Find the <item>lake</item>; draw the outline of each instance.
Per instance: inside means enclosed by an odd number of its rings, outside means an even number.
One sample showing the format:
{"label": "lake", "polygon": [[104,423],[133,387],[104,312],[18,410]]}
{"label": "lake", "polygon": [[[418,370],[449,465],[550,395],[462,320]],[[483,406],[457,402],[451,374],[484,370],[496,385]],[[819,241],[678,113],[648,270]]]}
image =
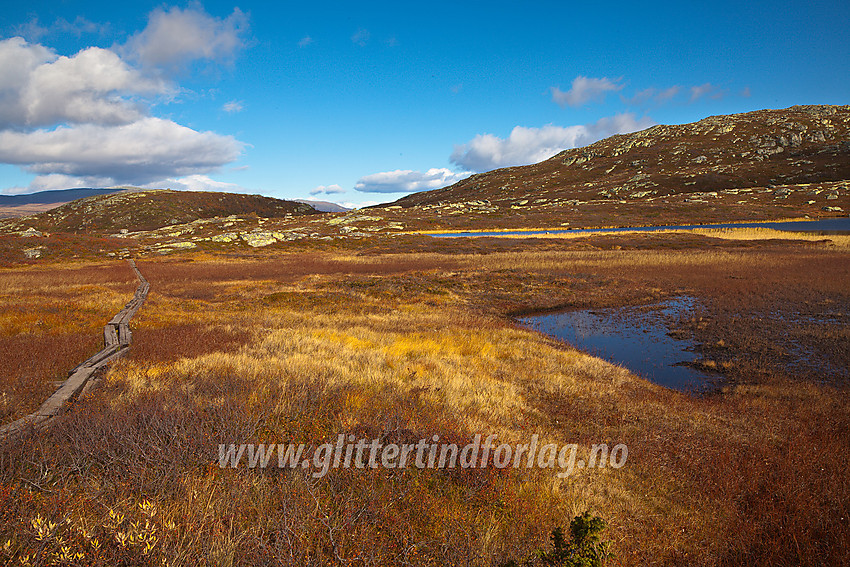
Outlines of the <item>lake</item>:
{"label": "lake", "polygon": [[562,229],[531,231],[463,232],[436,234],[430,235],[436,237],[466,237],[544,235],[595,233],[642,232],[650,232],[666,230],[716,229],[733,228],[771,228],[776,230],[798,232],[809,232],[829,234],[850,234],[850,217],[841,217],[807,221],[768,222],[726,223],[699,225],[676,225],[641,227],[627,227],[603,229]]}

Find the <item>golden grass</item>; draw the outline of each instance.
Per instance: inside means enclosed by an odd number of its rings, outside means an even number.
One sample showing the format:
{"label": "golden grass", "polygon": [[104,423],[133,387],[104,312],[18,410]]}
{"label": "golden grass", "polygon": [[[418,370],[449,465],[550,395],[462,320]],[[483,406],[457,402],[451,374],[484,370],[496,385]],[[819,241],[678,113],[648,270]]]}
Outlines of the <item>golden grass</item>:
{"label": "golden grass", "polygon": [[[545,546],[549,530],[588,508],[608,520],[615,565],[839,564],[850,541],[844,524],[850,493],[843,457],[847,452],[848,403],[844,390],[776,378],[698,399],[652,385],[624,369],[573,350],[504,320],[502,294],[521,295],[530,306],[562,301],[613,302],[685,291],[704,297],[744,297],[755,303],[766,285],[777,287],[780,299],[802,294],[841,300],[846,262],[835,250],[733,249],[716,250],[514,251],[486,254],[284,254],[264,260],[229,261],[195,256],[193,262],[145,261],[138,263],[154,288],[139,316],[132,355],[113,366],[101,386],[50,431],[0,450],[0,547],[9,539],[8,560],[36,554],[44,565],[65,547],[85,564],[218,564],[493,565]],[[216,463],[218,443],[324,442],[343,432],[406,443],[433,436],[465,444],[477,433],[496,433],[500,441],[523,444],[533,434],[553,443],[577,443],[585,459],[594,443],[627,443],[630,457],[624,469],[580,470],[565,480],[543,469],[393,470],[332,470],[320,480],[301,470],[220,469]],[[63,525],[39,541],[37,518]],[[145,527],[144,501],[157,509],[155,529]],[[79,528],[84,525],[105,545],[96,552]],[[817,260],[822,273],[806,277],[798,267]],[[738,278],[757,272],[764,281]]]}
{"label": "golden grass", "polygon": [[56,264],[44,267],[0,271],[0,390],[0,420],[11,421],[34,411],[55,389],[54,383],[66,379],[68,371],[102,348],[102,326],[131,299],[135,283],[133,273],[125,263],[117,261],[109,264],[71,266]]}
{"label": "golden grass", "polygon": [[[595,229],[570,232],[555,232],[565,230],[563,226],[555,228],[531,228],[511,230],[496,230],[476,229],[462,232],[477,233],[493,232],[497,234],[499,238],[514,239],[554,239],[565,240],[586,239],[593,236],[606,235],[615,235],[619,237],[632,237],[650,234],[656,235],[673,234],[692,234],[729,240],[781,240],[802,241],[824,243],[843,249],[850,247],[850,235],[832,234],[824,235],[807,232],[795,232],[772,229],[768,227],[742,228],[733,227],[725,228],[666,229],[649,232],[634,230],[625,230],[614,233],[605,233],[605,229],[617,227],[599,227]],[[423,231],[409,234],[438,235],[459,232],[451,230]],[[786,219],[772,222],[788,222]]]}
{"label": "golden grass", "polygon": [[696,229],[691,232],[717,238],[733,240],[768,240],[772,239],[793,240],[815,242],[827,242],[842,249],[850,247],[850,235],[821,235],[812,233],[783,231],[766,228],[727,228],[725,229]]}

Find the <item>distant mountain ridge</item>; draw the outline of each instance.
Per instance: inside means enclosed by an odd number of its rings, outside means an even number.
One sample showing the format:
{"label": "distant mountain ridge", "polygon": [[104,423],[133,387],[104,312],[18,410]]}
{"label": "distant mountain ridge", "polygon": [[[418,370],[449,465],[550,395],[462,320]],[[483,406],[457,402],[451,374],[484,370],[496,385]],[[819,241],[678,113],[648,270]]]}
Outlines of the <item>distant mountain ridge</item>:
{"label": "distant mountain ridge", "polygon": [[128,189],[124,187],[115,187],[113,188],[77,188],[57,190],[49,190],[26,194],[10,195],[0,195],[0,206],[14,206],[32,204],[42,204],[65,203],[79,199],[94,196],[114,193]]}
{"label": "distant mountain ridge", "polygon": [[351,209],[332,202],[316,200],[299,199],[295,199],[295,202],[305,203],[311,206],[321,212],[345,212],[351,210]]}

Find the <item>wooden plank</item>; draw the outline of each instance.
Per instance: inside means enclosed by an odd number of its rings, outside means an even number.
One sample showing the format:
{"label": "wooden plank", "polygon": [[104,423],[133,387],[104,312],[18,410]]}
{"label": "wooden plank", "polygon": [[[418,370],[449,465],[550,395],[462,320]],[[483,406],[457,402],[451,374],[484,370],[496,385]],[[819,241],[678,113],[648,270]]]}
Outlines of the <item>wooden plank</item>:
{"label": "wooden plank", "polygon": [[108,323],[104,328],[104,342],[106,347],[117,345],[119,341],[118,340],[117,330],[116,327]]}
{"label": "wooden plank", "polygon": [[100,351],[73,369],[66,380],[60,384],[56,391],[41,405],[37,411],[14,422],[0,427],[0,438],[20,435],[29,430],[38,429],[48,426],[50,418],[59,414],[67,402],[77,396],[87,394],[101,379],[92,377],[96,372],[126,353],[132,339],[129,321],[141,307],[149,293],[150,285],[138,269],[134,261],[130,258],[129,263],[139,281],[132,300],[107,323],[103,330],[105,347]]}
{"label": "wooden plank", "polygon": [[121,323],[118,328],[119,344],[122,346],[129,346],[130,344],[132,335],[129,328],[128,324],[124,323]]}
{"label": "wooden plank", "polygon": [[52,395],[40,406],[36,413],[43,416],[56,416],[68,400],[69,400],[79,392],[96,369],[89,367],[83,367],[76,372]]}
{"label": "wooden plank", "polygon": [[97,367],[101,361],[105,359],[111,355],[116,351],[120,349],[120,345],[118,344],[108,346],[106,347],[88,359],[83,365],[85,367]]}

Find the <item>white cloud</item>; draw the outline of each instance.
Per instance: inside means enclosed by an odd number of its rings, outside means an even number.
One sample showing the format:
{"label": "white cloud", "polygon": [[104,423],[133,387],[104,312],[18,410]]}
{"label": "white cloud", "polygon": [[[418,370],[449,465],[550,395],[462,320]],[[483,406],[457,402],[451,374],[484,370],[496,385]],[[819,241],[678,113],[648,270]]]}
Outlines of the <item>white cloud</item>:
{"label": "white cloud", "polygon": [[660,90],[651,87],[637,92],[630,98],[621,97],[624,102],[632,106],[644,107],[653,104],[661,104],[667,102],[676,96],[681,90],[679,86],[675,85],[664,90]]}
{"label": "white cloud", "polygon": [[137,60],[146,66],[174,70],[197,60],[226,61],[233,57],[245,44],[244,36],[248,28],[248,17],[236,7],[228,18],[216,18],[206,13],[200,5],[193,5],[185,9],[177,7],[155,9],[150,15],[147,27],[130,38],[124,48],[128,57]]}
{"label": "white cloud", "polygon": [[515,127],[507,138],[503,139],[491,134],[478,135],[468,143],[456,146],[450,157],[451,162],[464,169],[480,172],[508,166],[524,165],[539,162],[549,158],[566,149],[583,146],[614,134],[633,132],[654,125],[654,121],[646,117],[637,120],[631,112],[601,119],[594,124],[563,127],[550,125],[539,128]]}
{"label": "white cloud", "polygon": [[37,16],[33,16],[28,22],[13,27],[13,35],[23,37],[32,42],[36,42],[49,33],[49,29],[46,27],[40,24]]}
{"label": "white cloud", "polygon": [[371,37],[371,33],[367,30],[362,28],[356,31],[351,37],[351,41],[357,45],[364,47],[369,41]]}
{"label": "white cloud", "polygon": [[717,86],[710,83],[704,83],[706,84],[691,87],[690,91],[691,93],[690,102],[694,102],[704,97],[709,97],[713,99],[719,99],[724,97],[726,93]]}
{"label": "white cloud", "polygon": [[245,188],[237,184],[217,181],[205,175],[195,174],[184,177],[164,179],[145,184],[143,188],[168,188],[176,190],[203,191],[211,191],[235,193],[244,193],[248,191]]}
{"label": "white cloud", "polygon": [[751,90],[749,86],[745,86],[740,93],[741,98],[742,97],[747,98],[751,97]]}
{"label": "white cloud", "polygon": [[145,183],[156,179],[208,172],[234,160],[240,155],[243,145],[230,136],[224,136],[211,132],[199,132],[164,119],[147,117],[132,123],[119,126],[107,126],[91,124],[59,127],[52,130],[42,129],[31,132],[0,131],[0,162],[19,165],[36,174],[60,174],[78,177],[95,177],[112,179],[116,183]]}
{"label": "white cloud", "polygon": [[64,34],[72,34],[79,37],[85,34],[92,34],[103,35],[109,32],[112,27],[108,24],[102,24],[91,21],[82,16],[78,15],[72,23],[63,18],[56,20],[52,27],[57,31]]}
{"label": "white cloud", "polygon": [[15,186],[4,188],[0,191],[0,194],[5,195],[16,195],[32,193],[34,191],[27,187]]}
{"label": "white cloud", "polygon": [[[115,51],[90,46],[71,56],[60,56],[50,48],[15,37],[0,41],[0,163],[15,165],[36,176],[25,191],[170,181],[187,188],[233,189],[230,184],[221,184],[203,175],[237,159],[245,146],[232,137],[188,128],[172,121],[150,116],[147,105],[157,98],[175,93],[178,87],[162,78],[158,70],[134,66]],[[140,63],[174,65],[201,58],[225,60],[241,47],[246,18],[237,10],[225,20],[214,19],[199,8],[154,10],[147,29],[133,37],[121,53],[134,53]],[[70,33],[96,33],[102,28],[80,17],[72,23],[59,21],[52,27]],[[223,106],[224,111],[237,112],[244,108],[244,102],[233,100]]]}
{"label": "white cloud", "polygon": [[552,100],[563,107],[568,105],[573,107],[580,106],[591,101],[603,101],[607,92],[618,91],[622,89],[624,85],[620,84],[607,78],[594,78],[582,76],[578,76],[572,81],[571,88],[567,91],[561,91],[559,87],[551,87],[552,96]]}
{"label": "white cloud", "polygon": [[38,127],[63,122],[109,124],[125,124],[142,118],[143,109],[127,95],[150,94],[163,94],[169,91],[167,85],[162,81],[145,77],[122,61],[113,51],[92,47],[84,50],[71,57],[58,56],[51,50],[17,37],[0,41],[0,128],[17,127]]}
{"label": "white cloud", "polygon": [[97,177],[95,176],[83,177],[72,176],[60,174],[48,174],[36,176],[29,185],[28,192],[32,192],[52,190],[74,188],[104,187],[109,186],[114,184],[112,178]]}
{"label": "white cloud", "polygon": [[44,36],[66,35],[71,34],[79,38],[84,34],[104,36],[111,31],[111,27],[109,23],[104,24],[93,22],[82,16],[77,15],[73,21],[69,21],[64,18],[60,18],[54,21],[53,25],[43,26],[39,23],[38,17],[33,16],[31,20],[21,25],[14,26],[14,35],[21,36],[31,41],[40,41]]}
{"label": "white cloud", "polygon": [[675,85],[664,90],[659,91],[655,98],[659,102],[664,102],[669,100],[676,96],[680,92],[681,88],[677,85]]}
{"label": "white cloud", "polygon": [[34,177],[27,187],[16,186],[2,189],[0,193],[8,195],[27,194],[42,191],[76,188],[105,187],[114,185],[114,181],[110,178],[98,177],[82,177],[59,174],[47,174]]}
{"label": "white cloud", "polygon": [[239,101],[233,100],[226,103],[222,106],[222,110],[229,113],[236,113],[241,112],[244,108],[244,101]]}
{"label": "white cloud", "polygon": [[332,194],[341,194],[347,191],[337,184],[331,184],[333,185],[326,186],[322,185],[318,186],[309,192],[310,195],[314,195],[325,194],[329,195]]}
{"label": "white cloud", "polygon": [[352,201],[336,202],[336,204],[349,209],[358,209],[362,208],[376,205],[381,204],[388,201],[382,201],[366,200],[364,201],[354,202]]}
{"label": "white cloud", "polygon": [[312,44],[314,41],[312,37],[308,35],[300,39],[297,44],[299,48],[303,48],[308,46]]}
{"label": "white cloud", "polygon": [[454,172],[445,168],[433,168],[424,172],[409,170],[399,170],[377,173],[361,177],[355,185],[355,190],[362,192],[378,193],[415,192],[443,188],[469,176],[473,172]]}

